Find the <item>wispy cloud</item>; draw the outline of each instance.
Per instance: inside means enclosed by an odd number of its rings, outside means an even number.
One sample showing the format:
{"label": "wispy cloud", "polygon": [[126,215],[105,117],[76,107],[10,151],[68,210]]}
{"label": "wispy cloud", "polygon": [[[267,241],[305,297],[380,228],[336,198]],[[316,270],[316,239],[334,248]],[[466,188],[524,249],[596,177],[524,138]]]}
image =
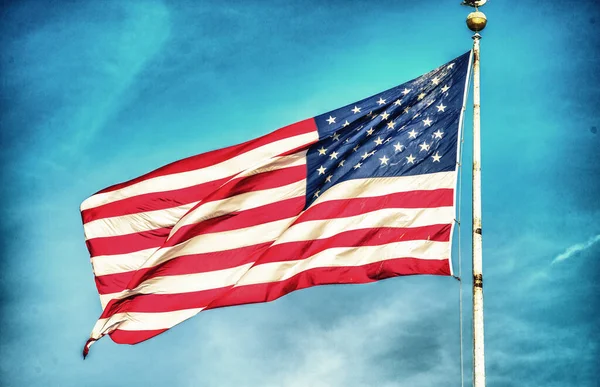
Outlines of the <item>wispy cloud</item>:
{"label": "wispy cloud", "polygon": [[[170,35],[171,25],[169,8],[160,1],[148,1],[122,4],[117,2],[100,5],[93,2],[68,5],[64,14],[35,23],[36,29],[19,37],[6,48],[20,65],[7,68],[7,85],[15,90],[15,100],[20,103],[20,114],[30,128],[36,128],[29,136],[15,136],[11,148],[17,146],[16,142],[21,141],[28,151],[36,155],[35,162],[39,161],[41,151],[46,159],[50,157],[58,164],[69,156],[78,156],[81,146],[88,145],[110,120],[139,92],[137,83],[145,68],[162,53],[162,48]],[[29,21],[29,16],[18,16]]]}
{"label": "wispy cloud", "polygon": [[587,241],[582,243],[575,244],[569,247],[562,253],[555,257],[551,264],[554,264],[565,260],[580,252],[589,248],[598,242],[600,242],[600,234],[592,237]]}

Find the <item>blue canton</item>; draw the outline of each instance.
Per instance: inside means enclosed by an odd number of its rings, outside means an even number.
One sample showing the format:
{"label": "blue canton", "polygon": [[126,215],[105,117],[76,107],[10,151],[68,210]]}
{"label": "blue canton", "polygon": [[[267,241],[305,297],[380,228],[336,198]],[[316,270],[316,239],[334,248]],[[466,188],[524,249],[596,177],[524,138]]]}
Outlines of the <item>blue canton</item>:
{"label": "blue canton", "polygon": [[329,188],[336,184],[351,179],[414,175],[456,170],[457,165],[458,132],[469,64],[470,51],[429,73],[396,87],[357,102],[315,117],[320,140],[309,148],[307,155],[307,207]]}

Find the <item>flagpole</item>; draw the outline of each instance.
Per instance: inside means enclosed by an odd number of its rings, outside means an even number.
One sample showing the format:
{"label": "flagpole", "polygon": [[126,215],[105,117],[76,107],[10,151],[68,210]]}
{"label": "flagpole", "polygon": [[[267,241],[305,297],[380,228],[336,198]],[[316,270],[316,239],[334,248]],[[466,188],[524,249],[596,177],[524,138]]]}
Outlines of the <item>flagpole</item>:
{"label": "flagpole", "polygon": [[472,180],[472,259],[473,281],[473,387],[485,387],[484,329],[483,306],[482,245],[482,229],[481,182],[481,158],[480,135],[480,42],[481,36],[478,32],[485,28],[487,21],[486,16],[478,10],[478,6],[485,4],[486,0],[474,1],[476,0],[465,1],[465,5],[475,7],[475,12],[470,13],[467,18],[467,26],[474,32],[473,39],[473,80],[474,84],[473,93],[474,108],[473,115],[473,157]]}

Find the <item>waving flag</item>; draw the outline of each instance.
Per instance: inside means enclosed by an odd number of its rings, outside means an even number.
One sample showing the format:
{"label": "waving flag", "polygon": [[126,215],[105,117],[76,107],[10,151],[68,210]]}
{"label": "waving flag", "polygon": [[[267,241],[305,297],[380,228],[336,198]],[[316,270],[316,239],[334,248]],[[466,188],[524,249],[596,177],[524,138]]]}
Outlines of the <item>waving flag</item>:
{"label": "waving flag", "polygon": [[178,161],[130,181],[107,188],[85,200],[81,206],[85,235],[103,311],[84,349],[84,357],[92,343],[108,333],[116,343],[135,344],[159,334],[206,309],[274,300],[295,290],[322,284],[363,283],[396,276],[422,274],[451,275],[451,237],[455,213],[455,193],[460,126],[470,63],[469,52],[431,72],[399,86],[319,116],[293,124],[248,142]]}

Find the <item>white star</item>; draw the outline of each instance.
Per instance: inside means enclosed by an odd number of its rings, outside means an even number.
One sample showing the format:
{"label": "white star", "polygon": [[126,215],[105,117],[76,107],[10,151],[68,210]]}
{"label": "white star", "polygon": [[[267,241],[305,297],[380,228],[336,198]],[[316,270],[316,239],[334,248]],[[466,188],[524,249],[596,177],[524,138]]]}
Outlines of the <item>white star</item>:
{"label": "white star", "polygon": [[335,123],[335,121],[336,117],[332,117],[331,114],[328,119],[327,120],[327,121],[329,124],[330,125],[334,123]]}
{"label": "white star", "polygon": [[349,143],[350,141],[350,140],[348,137],[345,141],[345,143]]}
{"label": "white star", "polygon": [[356,106],[351,110],[354,114],[355,114],[359,113],[361,110],[362,109]]}
{"label": "white star", "polygon": [[414,119],[420,116],[422,114],[418,113],[414,116],[413,115],[413,119]]}
{"label": "white star", "polygon": [[447,68],[448,69],[452,69],[454,67],[454,63],[452,63],[448,65]]}
{"label": "white star", "polygon": [[430,147],[430,145],[428,145],[428,144],[424,142],[425,143],[420,144],[420,149],[421,147],[420,151],[428,151]]}
{"label": "white star", "polygon": [[336,133],[334,133],[333,136],[333,140],[335,141],[339,141],[339,139],[340,135]]}
{"label": "white star", "polygon": [[346,120],[343,125],[343,127],[345,127],[351,124]]}
{"label": "white star", "polygon": [[436,77],[435,76],[432,80],[432,82],[434,85],[438,85],[439,83],[439,79]]}
{"label": "white star", "polygon": [[332,152],[330,155],[330,157],[333,161],[333,159],[337,159],[338,153],[339,152],[334,152],[336,151]]}
{"label": "white star", "polygon": [[441,90],[444,94],[449,88],[446,84]]}
{"label": "white star", "polygon": [[436,138],[437,138],[441,139],[443,134],[444,133],[439,130],[435,132],[434,132],[432,136]]}
{"label": "white star", "polygon": [[404,113],[408,113],[408,112],[410,109],[410,107],[406,107],[403,111]]}
{"label": "white star", "polygon": [[365,152],[361,157],[363,160],[370,156],[370,153]]}
{"label": "white star", "polygon": [[380,97],[380,99],[376,102],[380,105],[382,105],[386,103],[386,100],[385,100]]}
{"label": "white star", "polygon": [[325,173],[326,167],[325,169],[322,165],[321,167],[316,170],[320,173],[318,174],[321,175]]}
{"label": "white star", "polygon": [[354,152],[358,151],[359,147],[357,144],[353,149]]}
{"label": "white star", "polygon": [[371,128],[367,130],[367,135],[369,136],[373,134],[374,130],[375,129]]}
{"label": "white star", "polygon": [[327,182],[331,182],[331,180],[333,176],[334,175],[330,175],[324,180]]}
{"label": "white star", "polygon": [[398,142],[399,143],[394,144],[394,147],[395,151],[400,152],[402,151],[403,145]]}
{"label": "white star", "polygon": [[422,93],[418,95],[418,100],[422,100],[426,95],[425,93]]}
{"label": "white star", "polygon": [[403,102],[399,99],[397,99],[394,103],[395,106],[400,106],[402,103]]}
{"label": "white star", "polygon": [[436,152],[436,154],[432,156],[433,160],[433,162],[440,162],[441,156],[440,154],[439,156],[439,152]]}
{"label": "white star", "polygon": [[427,126],[431,126],[432,120],[428,117],[427,119],[423,120],[424,125]]}
{"label": "white star", "polygon": [[417,133],[413,128],[409,133],[409,138],[416,138]]}
{"label": "white star", "polygon": [[320,190],[317,190],[314,195],[314,197],[318,197],[320,193]]}
{"label": "white star", "polygon": [[379,137],[375,140],[374,141],[376,145],[380,145],[383,144],[383,139],[382,139],[378,136]]}
{"label": "white star", "polygon": [[381,158],[378,159],[381,161],[381,165],[388,165],[388,162],[389,160],[385,155]]}
{"label": "white star", "polygon": [[345,162],[345,160],[342,160],[338,165],[338,167],[343,167]]}
{"label": "white star", "polygon": [[412,156],[412,153],[410,156],[406,157],[408,163],[414,164],[415,157]]}
{"label": "white star", "polygon": [[382,116],[382,120],[388,120],[386,119],[390,116],[389,115],[388,113],[384,111],[381,116]]}
{"label": "white star", "polygon": [[391,141],[391,137],[390,137],[386,138],[386,139],[384,143],[389,143],[387,142]]}
{"label": "white star", "polygon": [[393,129],[395,125],[395,122],[394,121],[390,121],[387,125],[387,126],[389,129]]}
{"label": "white star", "polygon": [[319,155],[326,155],[326,152],[327,148],[326,150],[323,146],[321,149],[318,149]]}
{"label": "white star", "polygon": [[446,107],[447,106],[445,106],[441,103],[439,103],[441,104],[436,106],[438,110],[438,112],[444,112]]}
{"label": "white star", "polygon": [[355,169],[359,169],[360,168],[362,164],[360,162],[353,167]]}
{"label": "white star", "polygon": [[411,90],[411,89],[406,88],[402,91],[403,95],[407,95]]}

